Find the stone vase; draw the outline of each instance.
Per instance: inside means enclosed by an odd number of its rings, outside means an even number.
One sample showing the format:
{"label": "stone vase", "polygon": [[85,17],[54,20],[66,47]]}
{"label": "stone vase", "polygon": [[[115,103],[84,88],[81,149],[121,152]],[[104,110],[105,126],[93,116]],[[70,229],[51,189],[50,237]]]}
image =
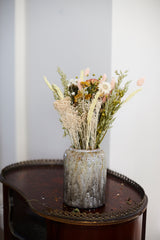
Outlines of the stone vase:
{"label": "stone vase", "polygon": [[106,172],[107,168],[103,150],[99,149],[91,150],[83,150],[70,148],[65,151],[64,158],[64,203],[68,205],[68,206],[85,209],[90,208],[95,208],[105,205],[106,180]]}

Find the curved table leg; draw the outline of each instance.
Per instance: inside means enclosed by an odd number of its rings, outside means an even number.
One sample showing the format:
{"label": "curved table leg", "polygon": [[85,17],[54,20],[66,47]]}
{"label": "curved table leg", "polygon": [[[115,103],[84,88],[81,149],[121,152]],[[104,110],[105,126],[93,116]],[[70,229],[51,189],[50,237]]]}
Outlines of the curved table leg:
{"label": "curved table leg", "polygon": [[14,238],[14,237],[10,230],[9,221],[9,211],[10,213],[9,208],[9,188],[3,184],[3,204],[4,214],[3,212],[4,216],[4,240],[12,240],[17,238]]}
{"label": "curved table leg", "polygon": [[142,240],[145,240],[146,230],[146,222],[147,210],[145,210],[143,214],[142,225]]}

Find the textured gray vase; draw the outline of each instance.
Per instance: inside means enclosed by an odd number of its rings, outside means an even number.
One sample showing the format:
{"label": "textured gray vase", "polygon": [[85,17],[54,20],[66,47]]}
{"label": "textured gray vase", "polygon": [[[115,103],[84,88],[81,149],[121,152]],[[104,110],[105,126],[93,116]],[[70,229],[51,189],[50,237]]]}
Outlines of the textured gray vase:
{"label": "textured gray vase", "polygon": [[66,150],[64,156],[64,203],[70,206],[80,208],[96,208],[101,206],[105,204],[106,179],[106,161],[104,157],[104,153],[102,149],[90,150],[80,150],[70,148],[70,149]]}

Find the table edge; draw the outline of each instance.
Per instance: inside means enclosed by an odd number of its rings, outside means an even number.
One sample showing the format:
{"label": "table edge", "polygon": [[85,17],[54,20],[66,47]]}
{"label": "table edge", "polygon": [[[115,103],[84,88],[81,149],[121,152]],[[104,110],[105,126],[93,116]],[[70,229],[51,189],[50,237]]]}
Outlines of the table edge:
{"label": "table edge", "polygon": [[28,160],[21,162],[11,164],[2,169],[0,176],[0,181],[8,187],[14,190],[20,194],[28,204],[29,206],[32,210],[34,212],[40,216],[49,220],[70,224],[81,225],[95,226],[99,225],[104,226],[102,225],[118,224],[123,222],[130,221],[136,218],[142,214],[146,210],[148,201],[148,198],[143,188],[137,183],[124,175],[121,174],[115,171],[108,169],[107,168],[107,173],[112,175],[126,182],[131,185],[135,188],[140,191],[143,196],[142,200],[137,208],[132,208],[132,207],[125,212],[119,212],[115,214],[110,215],[110,216],[99,214],[99,216],[93,213],[91,214],[87,214],[89,215],[88,220],[84,214],[82,213],[77,212],[79,213],[74,212],[71,214],[73,219],[72,219],[68,217],[72,217],[64,211],[60,212],[56,210],[51,213],[50,215],[39,212],[33,207],[31,202],[26,200],[25,194],[15,187],[10,184],[8,184],[6,178],[5,180],[4,174],[8,171],[12,170],[15,168],[32,166],[49,165],[49,164],[53,165],[59,165],[63,166],[63,160],[61,159],[39,159],[35,160]]}

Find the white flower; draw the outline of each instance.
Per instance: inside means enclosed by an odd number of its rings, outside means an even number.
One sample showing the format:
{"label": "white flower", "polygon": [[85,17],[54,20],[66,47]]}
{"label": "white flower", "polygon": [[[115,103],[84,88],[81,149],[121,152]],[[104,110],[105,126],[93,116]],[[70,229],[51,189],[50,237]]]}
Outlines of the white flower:
{"label": "white flower", "polygon": [[73,84],[76,85],[77,85],[78,79],[70,79],[69,82],[68,87]]}
{"label": "white flower", "polygon": [[110,93],[111,89],[111,84],[107,82],[101,82],[99,85],[99,90],[102,94],[106,95]]}

